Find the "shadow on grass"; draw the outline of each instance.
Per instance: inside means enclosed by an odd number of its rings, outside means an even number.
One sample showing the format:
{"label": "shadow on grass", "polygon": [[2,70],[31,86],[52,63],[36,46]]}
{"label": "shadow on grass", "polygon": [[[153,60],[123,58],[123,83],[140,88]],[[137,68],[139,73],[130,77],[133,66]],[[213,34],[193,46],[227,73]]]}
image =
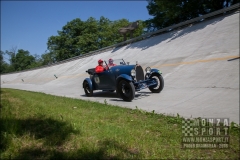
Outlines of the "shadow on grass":
{"label": "shadow on grass", "polygon": [[0,149],[1,151],[5,150],[10,143],[13,135],[18,137],[19,136],[29,135],[35,139],[37,139],[35,140],[41,139],[44,141],[44,145],[49,146],[55,146],[62,145],[68,138],[70,134],[78,134],[81,132],[79,131],[74,129],[72,125],[67,123],[63,121],[58,121],[51,118],[44,118],[44,116],[39,117],[24,119],[18,119],[0,118],[1,126],[1,136]]}
{"label": "shadow on grass", "polygon": [[[140,152],[136,149],[127,148],[126,146],[120,144],[116,141],[107,139],[102,141],[98,143],[98,148],[93,150],[91,150],[87,148],[81,149],[74,151],[64,151],[60,149],[51,150],[44,150],[40,148],[34,148],[36,149],[31,148],[25,149],[21,151],[20,150],[19,156],[15,158],[18,159],[67,159],[114,159],[116,160],[125,158],[122,156],[124,155],[128,157],[131,157],[131,159],[139,159],[141,156]],[[108,155],[107,150],[113,150],[114,154],[109,154]]]}
{"label": "shadow on grass", "polygon": [[[10,159],[70,159],[122,159],[124,155],[133,159],[139,159],[140,153],[137,149],[128,148],[125,144],[121,144],[115,140],[109,139],[101,140],[97,142],[97,147],[93,148],[86,146],[82,146],[78,149],[65,147],[66,143],[69,139],[71,134],[80,134],[80,131],[74,129],[72,125],[62,121],[55,120],[51,118],[44,118],[44,116],[40,117],[30,118],[22,120],[18,119],[2,118],[2,116],[0,120],[1,124],[1,145],[0,152],[2,153],[10,147],[12,142],[13,138],[28,136],[30,135],[31,138],[30,141],[28,140],[29,145],[25,145],[21,148],[13,155],[9,152],[8,157]],[[34,140],[39,140],[44,143],[40,145],[31,143],[33,137]]]}

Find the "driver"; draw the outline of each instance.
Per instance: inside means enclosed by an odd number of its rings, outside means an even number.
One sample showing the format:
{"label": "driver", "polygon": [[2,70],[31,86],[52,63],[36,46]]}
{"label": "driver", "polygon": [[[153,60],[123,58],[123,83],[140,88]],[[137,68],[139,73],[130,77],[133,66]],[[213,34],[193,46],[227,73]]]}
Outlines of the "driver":
{"label": "driver", "polygon": [[99,59],[98,62],[98,66],[96,66],[95,71],[96,73],[100,73],[106,70],[103,66],[103,60]]}

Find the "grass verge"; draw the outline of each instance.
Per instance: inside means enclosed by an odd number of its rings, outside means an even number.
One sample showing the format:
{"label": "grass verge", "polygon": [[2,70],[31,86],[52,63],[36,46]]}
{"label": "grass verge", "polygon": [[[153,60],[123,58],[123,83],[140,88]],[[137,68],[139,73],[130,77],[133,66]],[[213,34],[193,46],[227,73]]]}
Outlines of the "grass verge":
{"label": "grass verge", "polygon": [[0,154],[0,159],[239,159],[239,128],[232,126],[230,130],[230,147],[227,149],[181,149],[182,133],[182,117],[173,117],[147,112],[137,109],[134,110],[111,105],[99,103],[49,95],[41,93],[9,89],[1,89],[1,97],[0,116],[1,131]]}

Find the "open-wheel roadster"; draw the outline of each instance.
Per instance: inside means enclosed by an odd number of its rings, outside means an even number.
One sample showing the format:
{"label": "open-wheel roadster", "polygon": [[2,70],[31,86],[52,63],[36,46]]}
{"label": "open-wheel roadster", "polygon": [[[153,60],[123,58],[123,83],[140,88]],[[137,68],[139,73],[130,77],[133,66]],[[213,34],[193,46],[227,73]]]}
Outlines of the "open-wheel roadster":
{"label": "open-wheel roadster", "polygon": [[126,62],[122,59],[118,59],[113,61],[117,65],[109,68],[108,64],[104,60],[106,70],[100,73],[95,73],[95,68],[88,69],[86,72],[90,75],[90,78],[85,78],[83,82],[83,86],[86,96],[90,97],[93,96],[93,91],[96,90],[100,90],[114,92],[116,89],[116,91],[124,101],[131,101],[134,99],[135,95],[135,91],[139,91],[143,89],[148,88],[153,93],[160,93],[162,90],[164,86],[164,79],[163,79],[161,71],[157,69],[151,69],[150,67],[146,67],[145,72],[146,72],[144,76],[144,73],[143,68],[138,64],[133,65],[129,65],[129,63],[124,63]]}

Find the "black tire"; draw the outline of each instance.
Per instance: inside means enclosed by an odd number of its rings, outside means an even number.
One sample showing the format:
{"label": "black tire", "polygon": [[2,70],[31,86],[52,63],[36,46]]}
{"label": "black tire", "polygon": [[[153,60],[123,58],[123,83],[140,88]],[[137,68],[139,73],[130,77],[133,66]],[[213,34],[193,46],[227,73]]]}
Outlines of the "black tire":
{"label": "black tire", "polygon": [[157,86],[150,86],[149,89],[152,93],[160,93],[164,87],[164,80],[162,76],[156,73],[154,73],[148,78],[151,79],[155,79],[157,82]]}
{"label": "black tire", "polygon": [[114,92],[116,90],[101,90],[104,92]]}
{"label": "black tire", "polygon": [[135,96],[135,88],[132,82],[131,82],[125,80],[121,80],[118,84],[118,92],[121,98],[125,101],[129,101],[129,102],[133,100]]}
{"label": "black tire", "polygon": [[90,89],[90,86],[88,82],[86,81],[84,81],[83,86],[86,96],[91,97],[93,94],[93,90]]}

